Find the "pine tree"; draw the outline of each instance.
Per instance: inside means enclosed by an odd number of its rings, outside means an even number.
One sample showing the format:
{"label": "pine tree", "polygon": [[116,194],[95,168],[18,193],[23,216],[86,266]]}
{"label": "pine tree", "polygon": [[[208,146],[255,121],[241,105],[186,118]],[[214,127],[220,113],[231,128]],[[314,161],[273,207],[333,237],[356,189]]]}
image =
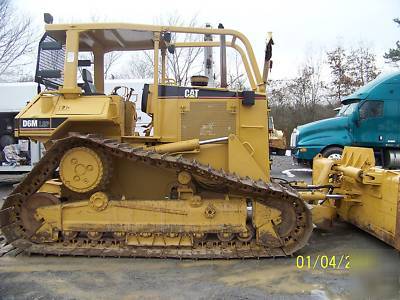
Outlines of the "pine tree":
{"label": "pine tree", "polygon": [[[390,48],[388,52],[384,54],[384,58],[388,60],[390,62],[396,63],[400,61],[400,41],[397,41],[396,44],[396,48]],[[396,19],[392,20],[400,26],[400,19],[398,18],[394,18]]]}

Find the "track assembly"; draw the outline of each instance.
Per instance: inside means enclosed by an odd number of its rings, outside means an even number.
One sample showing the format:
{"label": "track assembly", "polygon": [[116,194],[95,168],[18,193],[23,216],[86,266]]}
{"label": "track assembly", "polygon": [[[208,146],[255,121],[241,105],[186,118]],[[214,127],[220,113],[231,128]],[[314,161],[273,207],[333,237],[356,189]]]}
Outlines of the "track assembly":
{"label": "track assembly", "polygon": [[[20,250],[30,253],[61,255],[149,257],[194,258],[243,258],[287,256],[302,248],[307,242],[312,232],[312,224],[310,212],[294,190],[276,183],[268,183],[240,177],[182,157],[162,154],[92,135],[75,135],[56,141],[41,160],[28,175],[14,190],[6,200],[0,212],[0,221],[1,229],[9,243]],[[46,181],[53,178],[54,171],[68,159],[76,165],[75,173],[64,173],[60,167],[60,176],[63,182],[70,181],[68,187],[74,192],[93,192],[88,198],[88,205],[93,212],[100,213],[112,207],[129,208],[124,202],[112,201],[103,190],[111,175],[110,158],[116,158],[131,161],[139,161],[143,164],[176,172],[179,182],[186,184],[193,178],[201,182],[212,182],[216,190],[223,187],[225,194],[244,197],[256,201],[257,209],[270,208],[281,213],[271,222],[276,236],[257,236],[254,227],[249,223],[241,233],[221,232],[213,234],[186,232],[164,232],[156,233],[148,231],[133,232],[125,229],[108,231],[78,230],[63,230],[53,231],[53,236],[40,236],[37,232],[42,223],[33,213],[63,203],[63,199],[45,193],[37,192]],[[218,212],[212,203],[206,206],[203,213],[205,218],[212,220]],[[192,207],[199,208],[202,200],[194,196],[191,203]],[[159,207],[163,212],[177,214],[185,212]],[[93,169],[99,170],[100,177],[89,175]],[[79,158],[83,155],[87,156],[85,165],[79,163]],[[79,176],[79,180],[71,181],[75,176]],[[136,205],[134,209],[147,209]],[[179,246],[171,246],[171,241]]]}

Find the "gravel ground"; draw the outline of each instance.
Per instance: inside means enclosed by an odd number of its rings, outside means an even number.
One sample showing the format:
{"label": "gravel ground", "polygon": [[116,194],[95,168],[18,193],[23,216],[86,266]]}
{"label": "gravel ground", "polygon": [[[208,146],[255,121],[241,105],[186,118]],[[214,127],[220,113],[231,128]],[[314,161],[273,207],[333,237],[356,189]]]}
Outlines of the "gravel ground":
{"label": "gravel ground", "polygon": [[[71,257],[14,256],[4,256],[0,258],[0,299],[7,299],[181,299],[362,299],[400,299],[400,291],[399,256],[397,252],[382,242],[350,225],[339,223],[329,232],[315,230],[309,244],[293,257],[281,259],[219,260],[204,260],[198,261],[166,259],[127,259]],[[295,177],[286,176],[282,171],[300,168],[293,164],[290,157],[281,157],[273,156],[272,176],[293,180],[310,180],[310,173],[306,171],[290,171]],[[4,177],[0,176],[0,197],[7,195],[11,190],[11,186],[1,186]],[[346,264],[338,265],[339,259],[343,257]],[[330,260],[329,265],[323,263],[324,256]]]}
{"label": "gravel ground", "polygon": [[303,181],[311,183],[311,171],[310,167],[304,165],[300,165],[296,164],[290,156],[280,156],[272,155],[271,157],[272,161],[271,176],[285,179],[291,181]]}

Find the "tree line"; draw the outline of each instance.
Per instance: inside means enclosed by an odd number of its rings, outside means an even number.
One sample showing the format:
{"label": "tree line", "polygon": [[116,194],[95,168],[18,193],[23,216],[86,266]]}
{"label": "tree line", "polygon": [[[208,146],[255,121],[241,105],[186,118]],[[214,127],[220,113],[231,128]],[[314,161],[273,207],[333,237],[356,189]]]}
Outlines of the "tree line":
{"label": "tree line", "polygon": [[[336,115],[335,108],[340,107],[340,100],[379,75],[380,71],[376,63],[376,56],[366,45],[361,45],[357,48],[353,49],[346,49],[341,46],[339,46],[326,52],[323,60],[314,61],[313,59],[309,59],[299,68],[298,75],[294,78],[286,80],[270,80],[269,85],[269,103],[276,127],[284,131],[289,142],[290,134],[296,126]],[[400,56],[400,41],[397,41],[394,48],[389,49],[383,56],[387,62],[399,68]],[[323,66],[328,67],[330,75],[327,80],[323,80],[321,76],[321,71]],[[400,17],[393,20],[400,27]]]}

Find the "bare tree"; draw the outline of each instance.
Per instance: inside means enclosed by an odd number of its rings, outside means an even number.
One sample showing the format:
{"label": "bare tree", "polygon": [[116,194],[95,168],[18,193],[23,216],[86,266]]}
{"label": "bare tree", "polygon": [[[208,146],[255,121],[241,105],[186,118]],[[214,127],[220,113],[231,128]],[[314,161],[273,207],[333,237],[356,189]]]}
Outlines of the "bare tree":
{"label": "bare tree", "polygon": [[111,51],[113,52],[106,53],[104,57],[104,78],[106,79],[112,75],[109,76],[109,72],[122,56],[124,54],[121,52],[115,51]]}
{"label": "bare tree", "polygon": [[228,71],[228,87],[238,90],[242,90],[247,87],[247,76],[243,69],[243,63],[241,57],[235,51],[233,59],[229,59],[234,63],[229,66]]}
{"label": "bare tree", "polygon": [[125,74],[122,74],[123,77],[126,77],[138,79],[145,79],[153,77],[154,69],[154,63],[151,51],[145,51],[140,53],[135,53],[131,55],[130,60],[127,65],[127,70],[125,70]]}
{"label": "bare tree", "polygon": [[342,97],[350,94],[376,77],[380,73],[376,65],[376,58],[370,49],[361,43],[360,43],[359,47],[355,49],[346,50],[340,46],[329,52],[327,52],[328,62],[331,72],[332,81],[331,83],[332,95],[335,100],[340,101]]}
{"label": "bare tree", "polygon": [[369,48],[361,44],[357,49],[351,50],[348,56],[349,74],[352,80],[352,85],[354,90],[364,85],[370,81],[376,78],[379,73],[378,69],[376,65],[376,58]]}
{"label": "bare tree", "polygon": [[309,57],[299,69],[298,74],[295,78],[284,80],[269,80],[268,87],[269,104],[276,127],[284,131],[287,138],[289,138],[291,133],[296,126],[317,120],[323,118],[330,117],[334,115],[333,109],[335,105],[330,103],[328,97],[328,90],[326,84],[321,77],[322,64],[321,60]]}
{"label": "bare tree", "polygon": [[294,100],[300,105],[310,110],[311,114],[313,109],[316,104],[324,101],[325,99],[323,92],[325,86],[321,78],[321,61],[312,59],[311,57],[299,68],[299,75],[294,79],[292,88],[293,92]]}
{"label": "bare tree", "polygon": [[[18,14],[11,4],[11,1],[7,0],[0,0],[0,77],[8,77],[17,68],[27,64],[27,61],[23,60],[24,56],[32,51],[35,40],[35,37],[33,33],[31,20]],[[14,70],[10,71],[12,67]]]}
{"label": "bare tree", "polygon": [[331,70],[331,74],[332,80],[331,84],[332,96],[335,101],[340,101],[342,97],[351,93],[352,91],[352,81],[348,73],[349,73],[348,57],[345,49],[339,46],[331,51],[327,51],[327,58],[328,64]]}
{"label": "bare tree", "polygon": [[[188,48],[176,48],[173,54],[167,52],[167,77],[174,79],[178,85],[186,85],[190,83],[190,76],[201,71],[202,69],[202,63],[199,59],[203,49],[199,48],[190,47]],[[136,78],[148,78],[153,76],[153,71],[154,61],[152,52],[144,51],[146,52],[133,54],[125,73]],[[168,16],[166,22],[161,18],[157,19],[157,23],[173,26],[184,26],[193,27],[197,26],[197,16],[195,16],[188,22],[183,21],[181,17],[177,14]],[[201,35],[186,33],[173,33],[171,36],[171,44],[176,41],[185,42],[201,41],[202,37]],[[161,68],[158,69],[161,73]]]}
{"label": "bare tree", "polygon": [[[190,80],[190,73],[193,72],[193,68],[196,61],[199,57],[203,49],[199,47],[196,48],[192,47],[187,48],[177,48],[173,55],[168,55],[168,74],[173,77],[178,85],[185,85],[189,84]],[[178,14],[174,16],[170,16],[167,21],[168,25],[178,26],[197,27],[197,16],[192,17],[191,21],[185,23]],[[172,36],[172,42],[176,41],[177,39],[182,37],[183,39],[180,41],[187,42],[200,41],[203,37],[200,35],[196,35],[188,33],[186,34],[178,34],[174,33]],[[199,70],[201,70],[201,64],[199,64]]]}

